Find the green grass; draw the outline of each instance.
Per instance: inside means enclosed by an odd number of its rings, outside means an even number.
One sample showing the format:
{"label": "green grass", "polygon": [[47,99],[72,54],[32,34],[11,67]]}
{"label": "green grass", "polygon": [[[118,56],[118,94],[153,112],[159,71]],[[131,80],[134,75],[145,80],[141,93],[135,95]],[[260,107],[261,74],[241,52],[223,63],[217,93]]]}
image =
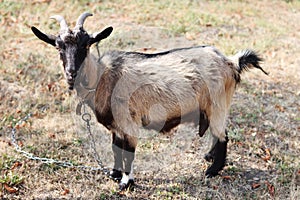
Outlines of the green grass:
{"label": "green grass", "polygon": [[234,141],[237,142],[244,141],[245,137],[244,139],[243,132],[245,130],[241,129],[235,129],[235,128],[232,130],[228,130],[228,135],[229,139]]}
{"label": "green grass", "polygon": [[17,162],[19,162],[17,159],[7,154],[3,154],[2,157],[2,159],[0,159],[0,192],[5,190],[4,189],[5,185],[9,187],[11,187],[18,186],[22,184],[24,180],[24,176],[17,172],[13,169]]}
{"label": "green grass", "polygon": [[0,177],[0,184],[6,184],[10,186],[17,186],[22,183],[23,183],[24,179],[25,178],[21,176],[10,171],[10,172],[6,173],[8,174],[2,175]]}
{"label": "green grass", "polygon": [[17,159],[13,157],[6,154],[2,154],[2,159],[0,161],[0,167],[1,171],[4,170],[10,169],[17,160],[15,160]]}

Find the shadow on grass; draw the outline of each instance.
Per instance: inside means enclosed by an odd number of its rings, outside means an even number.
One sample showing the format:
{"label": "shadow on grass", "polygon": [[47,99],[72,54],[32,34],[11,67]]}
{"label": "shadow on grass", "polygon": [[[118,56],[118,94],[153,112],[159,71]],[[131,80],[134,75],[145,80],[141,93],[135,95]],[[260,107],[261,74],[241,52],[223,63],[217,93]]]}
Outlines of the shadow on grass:
{"label": "shadow on grass", "polygon": [[250,167],[240,168],[240,170],[233,172],[227,166],[220,176],[219,176],[210,179],[203,176],[204,172],[200,171],[198,173],[182,175],[180,174],[176,177],[163,178],[164,176],[157,178],[153,178],[147,175],[140,179],[141,175],[135,181],[134,191],[126,196],[121,198],[127,199],[131,197],[138,198],[136,197],[151,198],[161,198],[165,199],[172,198],[191,199],[195,198],[206,199],[260,199],[258,198],[267,199],[276,197],[283,198],[281,197],[290,198],[296,190],[294,192],[293,189],[298,184],[295,176],[293,180],[289,179],[289,183],[284,183],[279,179],[281,175],[273,169],[266,170]]}

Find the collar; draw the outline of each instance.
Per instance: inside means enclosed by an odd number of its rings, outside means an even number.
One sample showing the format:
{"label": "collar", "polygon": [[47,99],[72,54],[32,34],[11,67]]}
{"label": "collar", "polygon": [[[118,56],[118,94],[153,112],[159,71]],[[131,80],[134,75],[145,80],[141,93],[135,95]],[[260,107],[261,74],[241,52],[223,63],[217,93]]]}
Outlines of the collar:
{"label": "collar", "polygon": [[92,89],[91,88],[87,88],[81,85],[80,92],[80,94],[78,90],[77,91],[77,95],[79,98],[79,103],[77,105],[76,109],[76,113],[77,115],[81,115],[82,106],[85,104],[86,104],[92,108],[92,109],[94,108],[94,104],[93,100],[95,96],[96,88]]}

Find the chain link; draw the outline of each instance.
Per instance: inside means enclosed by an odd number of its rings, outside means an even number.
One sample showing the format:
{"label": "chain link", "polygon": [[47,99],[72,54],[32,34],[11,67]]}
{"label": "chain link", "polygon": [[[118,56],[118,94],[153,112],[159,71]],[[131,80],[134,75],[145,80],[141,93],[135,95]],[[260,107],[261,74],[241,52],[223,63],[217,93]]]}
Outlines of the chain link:
{"label": "chain link", "polygon": [[95,139],[94,138],[92,133],[90,124],[91,118],[91,114],[86,111],[86,106],[87,105],[83,104],[83,108],[84,112],[82,116],[83,121],[85,121],[89,139],[91,149],[93,150],[93,156],[96,161],[103,172],[107,175],[108,173],[108,168],[104,166],[96,149]]}
{"label": "chain link", "polygon": [[35,156],[35,155],[24,150],[20,147],[16,139],[17,127],[18,127],[24,122],[25,122],[32,117],[32,114],[30,113],[18,121],[12,129],[11,134],[11,139],[12,143],[14,146],[16,151],[23,155],[25,157],[31,160],[34,160],[39,161],[46,164],[55,164],[64,167],[71,168],[75,168],[87,171],[100,171],[104,174],[107,175],[109,171],[107,167],[104,167],[99,155],[97,152],[94,138],[92,134],[90,123],[91,119],[91,115],[87,112],[86,113],[85,104],[84,106],[84,112],[82,116],[83,121],[85,121],[89,139],[91,150],[92,148],[94,155],[93,153],[94,158],[98,164],[100,166],[96,167],[83,165],[74,165],[74,164],[70,162],[57,160],[49,158]]}

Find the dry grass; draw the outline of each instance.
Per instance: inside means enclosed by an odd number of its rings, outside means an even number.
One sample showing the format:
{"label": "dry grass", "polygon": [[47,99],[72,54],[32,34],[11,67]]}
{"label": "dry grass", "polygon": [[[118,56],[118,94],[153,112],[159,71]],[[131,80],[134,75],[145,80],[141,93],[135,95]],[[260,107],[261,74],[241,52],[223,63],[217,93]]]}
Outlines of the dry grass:
{"label": "dry grass", "polygon": [[[300,199],[300,114],[300,77],[299,67],[300,63],[300,1],[170,1],[126,1],[122,0],[110,1],[64,1],[38,0],[27,2],[1,0],[0,5],[0,47],[1,51],[0,76],[0,198],[5,199],[200,199]],[[203,174],[208,165],[202,157],[206,153],[209,142],[208,134],[203,138],[199,139],[194,128],[182,125],[173,136],[164,136],[151,132],[141,139],[136,160],[136,177],[137,185],[134,191],[127,192],[121,197],[117,192],[117,184],[97,172],[89,172],[61,167],[27,159],[15,151],[10,141],[11,127],[23,116],[30,111],[36,115],[18,130],[18,142],[24,149],[39,156],[71,161],[76,164],[96,165],[89,147],[84,125],[79,116],[75,116],[76,99],[67,91],[56,50],[38,40],[30,31],[30,26],[34,25],[47,32],[56,34],[59,26],[48,18],[54,14],[63,14],[72,26],[78,15],[85,10],[93,13],[94,17],[88,19],[85,28],[90,31],[100,31],[104,26],[112,25],[115,29],[113,35],[101,45],[101,50],[118,49],[145,51],[151,52],[170,48],[203,44],[212,44],[228,55],[246,47],[258,50],[265,59],[264,68],[271,73],[268,77],[255,70],[245,74],[243,81],[235,95],[228,123],[230,140],[229,147],[228,164],[218,178],[206,179]],[[93,130],[96,134],[97,148],[105,164],[111,167],[110,137],[102,127],[93,121]]]}

